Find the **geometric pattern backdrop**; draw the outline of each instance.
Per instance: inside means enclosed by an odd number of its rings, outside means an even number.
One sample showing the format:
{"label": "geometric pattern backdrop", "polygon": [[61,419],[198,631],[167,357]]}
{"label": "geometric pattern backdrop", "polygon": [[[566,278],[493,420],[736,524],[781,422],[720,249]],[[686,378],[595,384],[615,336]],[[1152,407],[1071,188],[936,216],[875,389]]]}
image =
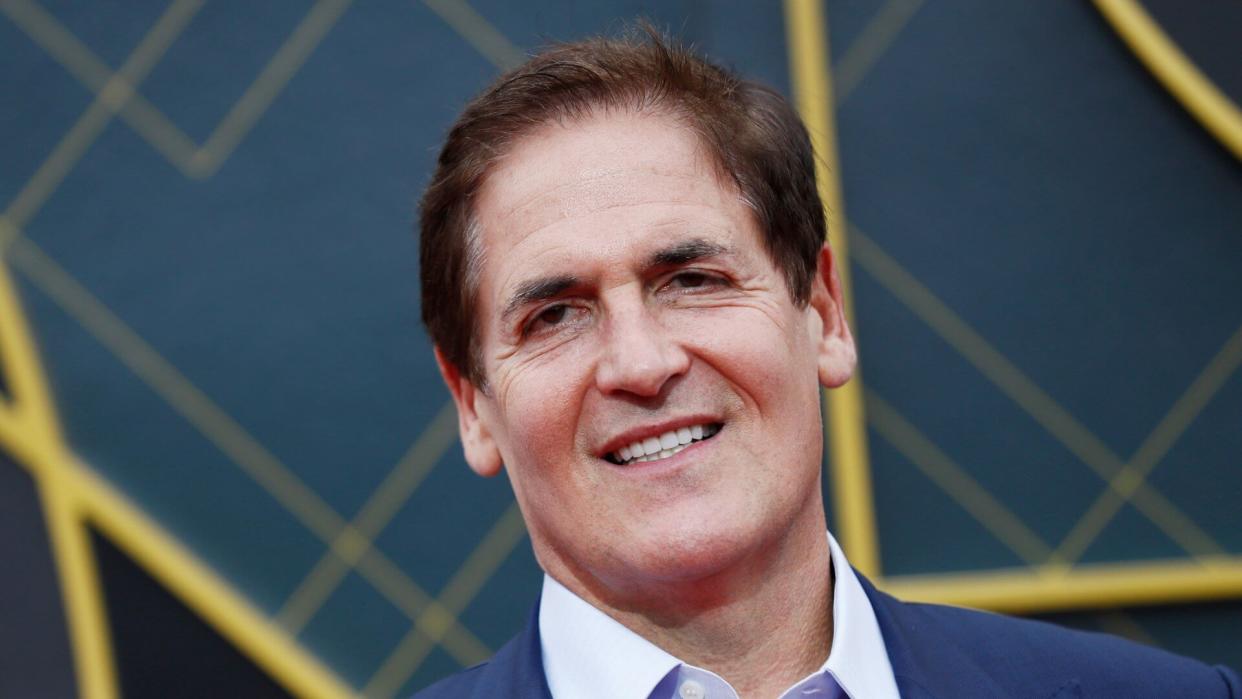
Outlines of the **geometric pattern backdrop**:
{"label": "geometric pattern backdrop", "polygon": [[[825,485],[832,526],[859,568],[899,595],[1041,615],[1242,667],[1242,530],[1236,504],[1242,493],[1242,165],[1242,82],[1234,66],[1242,6],[1161,2],[1021,3],[887,1],[755,3],[507,3],[490,0],[108,3],[0,0],[0,264],[0,551],[12,572],[0,575],[0,696],[89,696],[402,696],[488,655],[524,623],[541,581],[507,482],[473,477],[456,444],[455,418],[419,322],[415,206],[445,130],[467,99],[535,46],[611,30],[640,14],[797,101],[819,145],[835,246],[846,255],[861,355],[861,379],[830,397]],[[1218,91],[1171,93],[1155,74],[1189,64]]]}

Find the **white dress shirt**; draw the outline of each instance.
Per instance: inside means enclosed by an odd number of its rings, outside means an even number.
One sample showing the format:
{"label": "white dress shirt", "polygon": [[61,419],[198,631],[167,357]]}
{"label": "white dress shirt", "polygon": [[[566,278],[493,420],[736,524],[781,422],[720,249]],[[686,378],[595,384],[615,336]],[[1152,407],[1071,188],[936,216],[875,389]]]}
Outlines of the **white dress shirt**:
{"label": "white dress shirt", "polygon": [[[634,633],[545,574],[538,619],[545,676],[554,699],[736,699],[737,694],[724,679],[707,670],[687,664]],[[781,699],[808,696],[825,699],[844,697],[851,699],[900,699],[893,672],[874,612],[855,574],[834,538],[828,533],[834,576],[833,605],[833,641],[823,667],[786,690]]]}

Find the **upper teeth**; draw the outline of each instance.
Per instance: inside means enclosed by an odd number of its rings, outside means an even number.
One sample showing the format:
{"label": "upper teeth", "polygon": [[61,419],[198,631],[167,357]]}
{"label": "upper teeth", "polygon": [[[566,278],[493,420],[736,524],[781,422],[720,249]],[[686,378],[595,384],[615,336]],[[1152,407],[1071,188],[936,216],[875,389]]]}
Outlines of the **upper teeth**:
{"label": "upper teeth", "polygon": [[623,464],[633,462],[646,462],[669,457],[683,449],[691,443],[712,436],[718,429],[712,425],[696,425],[668,431],[656,437],[649,437],[643,440],[634,442],[611,454],[614,459]]}

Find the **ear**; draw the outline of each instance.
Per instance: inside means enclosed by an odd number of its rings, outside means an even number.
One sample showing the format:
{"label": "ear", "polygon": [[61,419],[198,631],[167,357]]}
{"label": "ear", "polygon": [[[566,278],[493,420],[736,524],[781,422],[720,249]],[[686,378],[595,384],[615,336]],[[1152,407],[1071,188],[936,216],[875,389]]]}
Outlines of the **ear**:
{"label": "ear", "polygon": [[481,390],[460,373],[457,367],[445,358],[438,347],[435,347],[435,356],[441,375],[452,395],[457,409],[460,436],[467,462],[473,471],[484,477],[492,477],[499,473],[503,465],[498,448],[478,410],[480,399],[484,399]]}
{"label": "ear", "polygon": [[833,253],[825,241],[818,256],[818,266],[812,282],[811,292],[808,304],[820,321],[818,331],[813,339],[817,344],[819,383],[828,388],[838,388],[852,377],[857,359],[854,341],[846,319],[841,284],[835,267]]}

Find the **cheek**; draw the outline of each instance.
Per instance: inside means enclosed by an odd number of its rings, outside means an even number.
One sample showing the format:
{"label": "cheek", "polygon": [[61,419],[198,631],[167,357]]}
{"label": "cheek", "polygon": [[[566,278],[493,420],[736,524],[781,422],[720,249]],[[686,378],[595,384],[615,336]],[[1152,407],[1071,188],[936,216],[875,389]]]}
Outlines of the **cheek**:
{"label": "cheek", "polygon": [[566,452],[574,451],[578,416],[580,411],[582,371],[576,370],[574,362],[567,362],[562,370],[559,366],[540,367],[526,366],[524,371],[506,377],[502,401],[505,418],[506,433],[502,450],[507,462],[525,468],[542,468],[553,462],[552,455],[559,455],[554,461],[564,460]]}
{"label": "cheek", "polygon": [[774,313],[762,308],[737,308],[725,313],[705,314],[684,325],[686,341],[698,348],[700,354],[724,374],[751,391],[764,394],[787,392],[791,386],[807,384],[813,392],[818,384],[814,347],[801,316],[796,311]]}

